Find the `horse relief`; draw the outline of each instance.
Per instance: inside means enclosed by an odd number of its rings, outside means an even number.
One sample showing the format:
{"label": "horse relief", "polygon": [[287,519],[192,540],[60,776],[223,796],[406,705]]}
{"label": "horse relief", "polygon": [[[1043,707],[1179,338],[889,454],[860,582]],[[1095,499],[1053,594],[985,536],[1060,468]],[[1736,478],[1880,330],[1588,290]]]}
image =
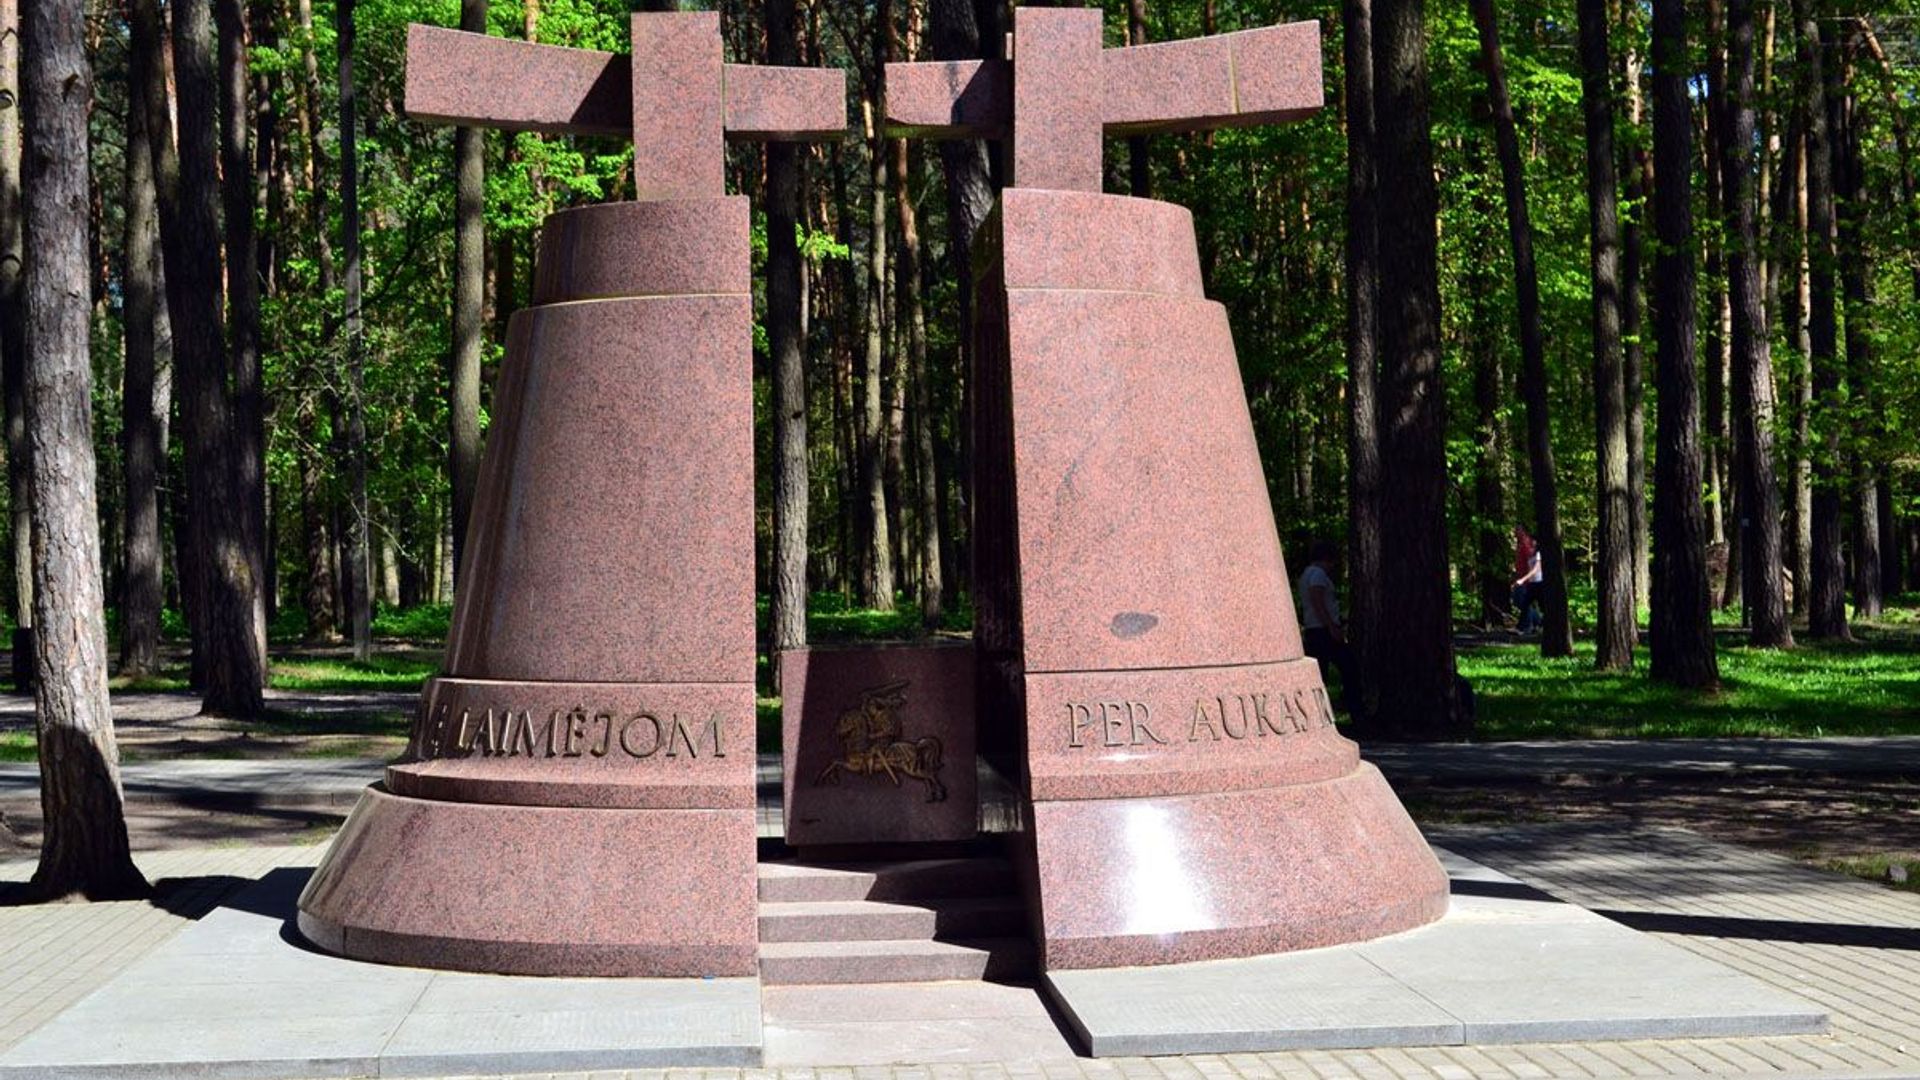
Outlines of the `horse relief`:
{"label": "horse relief", "polygon": [[814,785],[838,784],[841,773],[859,776],[884,776],[899,788],[904,777],[922,781],[927,785],[927,802],[945,801],[948,791],[938,775],[944,763],[941,740],[928,735],[911,741],[904,737],[898,711],[905,706],[908,679],[890,681],[863,691],[858,704],[839,715],[834,730],[842,753],[815,777]]}

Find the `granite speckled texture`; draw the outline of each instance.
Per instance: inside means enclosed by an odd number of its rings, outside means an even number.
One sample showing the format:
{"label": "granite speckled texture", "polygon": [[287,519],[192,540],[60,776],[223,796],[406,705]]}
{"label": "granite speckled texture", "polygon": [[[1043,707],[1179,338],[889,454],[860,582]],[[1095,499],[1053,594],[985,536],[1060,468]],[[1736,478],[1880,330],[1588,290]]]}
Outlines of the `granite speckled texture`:
{"label": "granite speckled texture", "polygon": [[757,954],[753,810],[668,811],[532,807],[410,799],[369,788],[299,899],[301,933],[318,946],[353,958],[414,966],[538,975],[719,976],[754,974]]}
{"label": "granite speckled texture", "polygon": [[726,64],[723,68],[725,86],[724,121],[728,137],[749,141],[806,141],[835,139],[844,136],[848,130],[844,72],[838,69]]}
{"label": "granite speckled texture", "polygon": [[538,44],[414,23],[408,30],[404,109],[416,121],[562,133],[627,136],[631,129],[631,63],[627,57],[599,51]]}
{"label": "granite speckled texture", "polygon": [[1104,54],[1105,121],[1112,134],[1161,133],[1259,125],[1306,118],[1321,109],[1324,99],[1317,22],[1301,22],[1213,36],[1107,50]]}
{"label": "granite speckled texture", "polygon": [[1012,113],[1011,66],[1004,60],[957,60],[887,64],[886,125],[891,134],[927,138],[1003,138]]}
{"label": "granite speckled texture", "polygon": [[751,763],[755,754],[755,689],[746,683],[591,683],[502,681],[439,677],[428,683],[403,762],[387,769],[387,784],[394,793],[417,797],[534,805],[641,808],[752,808],[755,804]]}
{"label": "granite speckled texture", "polygon": [[999,478],[1000,496],[982,498],[976,573],[983,697],[1017,716],[1031,814],[1019,851],[1046,970],[1168,964],[1318,947],[1399,932],[1437,919],[1448,909],[1446,876],[1383,778],[1336,729],[1316,664],[1304,658],[1290,588],[1224,309],[1201,295],[1190,216],[1179,208],[1116,196],[1009,187],[981,233],[976,436],[979,476]]}
{"label": "granite speckled texture", "polygon": [[[1176,132],[1250,126],[1306,118],[1325,102],[1316,22],[1301,22],[1200,38],[1100,50],[1091,71],[1083,64],[1068,69],[1050,69],[1055,83],[1064,75],[1090,80],[1096,95],[1091,114],[1081,111],[1072,122],[1098,124],[1107,136]],[[1015,123],[1015,65],[1003,59],[896,63],[888,64],[887,127],[892,134],[928,138],[1002,138],[1011,126],[1023,130],[1039,116],[1055,117],[1044,102]],[[1029,30],[1029,45],[1039,50],[1041,40],[1062,40]],[[1084,177],[1077,170],[1072,188],[1085,190]],[[1071,48],[1084,56],[1086,43],[1076,39]],[[1030,91],[1051,95],[1051,89],[1028,86]],[[1046,119],[1047,128],[1055,130],[1055,119]]]}
{"label": "granite speckled texture", "polygon": [[[1190,210],[1173,204],[1137,199],[1115,199],[1095,193],[1034,190],[1002,204],[1003,230],[1022,239],[1005,250],[1002,270],[1007,288],[1117,290],[1204,299],[1200,266]],[[1090,220],[1117,225],[1122,231],[1111,237],[1088,232]]]}
{"label": "granite speckled texture", "polygon": [[1198,795],[1144,798],[1036,800],[1033,807],[1045,968],[1066,969],[1152,965],[1280,952],[1363,940],[1422,926],[1447,913],[1447,880],[1420,834],[1374,766],[1363,763],[1342,776],[1323,781]]}
{"label": "granite speckled texture", "polygon": [[505,428],[491,433],[465,555],[465,584],[457,594],[447,664],[452,675],[478,678],[612,682],[752,682],[754,671],[750,298],[744,294],[604,300],[540,306],[513,316],[524,327],[525,352],[507,360],[501,382],[516,389]]}
{"label": "granite speckled texture", "polygon": [[548,216],[541,230],[533,283],[533,304],[538,305],[567,301],[677,294],[746,294],[750,288],[749,265],[739,257],[738,239],[748,234],[748,203],[738,196],[708,199],[617,203],[571,208]]}
{"label": "granite speckled texture", "polygon": [[[416,24],[409,26],[405,110],[413,120],[550,133],[630,137],[633,132],[632,60],[628,55],[547,45]],[[725,64],[724,134],[739,141],[836,139],[847,131],[844,72],[830,68],[793,68]]]}
{"label": "granite speckled texture", "polygon": [[1314,660],[1295,659],[1276,663],[1146,669],[1121,666],[1063,673],[1028,672],[1025,677],[1028,789],[1035,800],[1174,795],[1231,791],[1327,780],[1348,774],[1359,764],[1357,748],[1332,726],[1332,715]]}
{"label": "granite speckled texture", "polygon": [[781,656],[784,818],[787,842],[794,846],[966,840],[977,834],[978,778],[975,762],[974,653],[969,643],[929,645],[819,647],[782,652]]}
{"label": "granite speckled texture", "polygon": [[1102,109],[1101,47],[1102,13],[1097,9],[1019,8],[1015,8],[1013,106],[1009,183],[1022,187],[1097,192],[1101,189]]}
{"label": "granite speckled texture", "polygon": [[636,196],[641,200],[684,199],[724,195],[724,127],[722,43],[717,12],[634,13],[631,20],[632,52],[632,116],[635,153],[633,177]]}

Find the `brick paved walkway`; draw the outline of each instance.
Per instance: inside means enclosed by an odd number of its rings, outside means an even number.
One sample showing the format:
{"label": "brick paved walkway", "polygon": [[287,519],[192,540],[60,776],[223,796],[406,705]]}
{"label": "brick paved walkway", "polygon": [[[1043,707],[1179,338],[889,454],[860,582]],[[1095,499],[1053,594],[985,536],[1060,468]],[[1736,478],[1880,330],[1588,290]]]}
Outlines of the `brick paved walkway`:
{"label": "brick paved walkway", "polygon": [[[84,904],[0,906],[0,1052],[9,1047],[215,906],[235,889],[279,866],[314,865],[325,846],[317,844],[301,847],[232,847],[151,852],[136,855],[136,862],[157,888],[155,900]],[[0,884],[29,881],[35,865],[31,857],[0,860]]]}
{"label": "brick paved walkway", "polygon": [[[1920,896],[1802,867],[1784,858],[1719,844],[1682,831],[1530,826],[1497,831],[1450,828],[1433,831],[1434,840],[1558,897],[1585,905],[1818,1003],[1832,1011],[1833,1034],[1819,1037],[1393,1049],[1138,1059],[909,1065],[875,1068],[784,1070],[668,1070],[582,1074],[575,1077],[692,1080],[1199,1080],[1478,1078],[1683,1076],[1757,1077],[1920,1077]],[[213,904],[231,877],[256,877],[272,866],[311,864],[319,847],[168,852],[142,858],[149,875],[196,878],[162,908],[144,904],[0,909],[0,1049]],[[0,881],[24,879],[32,865],[18,860],[0,864]]]}

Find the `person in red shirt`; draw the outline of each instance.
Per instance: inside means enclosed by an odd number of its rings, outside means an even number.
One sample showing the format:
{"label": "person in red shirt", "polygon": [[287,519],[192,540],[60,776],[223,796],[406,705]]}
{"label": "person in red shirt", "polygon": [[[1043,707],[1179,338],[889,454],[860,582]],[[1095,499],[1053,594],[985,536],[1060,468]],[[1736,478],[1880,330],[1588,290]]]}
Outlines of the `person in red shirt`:
{"label": "person in red shirt", "polygon": [[1512,584],[1512,602],[1518,618],[1516,630],[1523,635],[1539,629],[1542,621],[1537,599],[1544,579],[1538,543],[1522,525],[1515,525],[1514,532],[1516,551],[1514,569],[1516,577]]}

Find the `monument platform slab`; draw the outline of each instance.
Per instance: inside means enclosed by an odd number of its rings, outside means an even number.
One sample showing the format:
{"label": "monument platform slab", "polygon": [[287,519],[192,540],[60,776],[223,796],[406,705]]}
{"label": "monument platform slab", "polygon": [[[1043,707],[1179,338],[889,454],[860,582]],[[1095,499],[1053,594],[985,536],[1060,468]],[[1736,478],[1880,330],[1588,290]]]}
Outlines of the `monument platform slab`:
{"label": "monument platform slab", "polygon": [[449,1075],[627,1068],[666,1065],[755,1066],[762,1060],[760,985],[756,977],[705,979],[544,978],[443,972],[347,960],[315,951],[285,929],[308,872],[302,867],[271,871],[0,1056],[0,1077],[54,1080]]}
{"label": "monument platform slab", "polygon": [[1288,1050],[1735,1036],[1820,1034],[1828,1029],[1826,1012],[1760,981],[1549,895],[1492,870],[1437,849],[1452,881],[1451,907],[1444,919],[1424,927],[1372,941],[1281,955],[1145,967],[1052,971],[1044,984],[1082,1045],[1095,1057]]}

